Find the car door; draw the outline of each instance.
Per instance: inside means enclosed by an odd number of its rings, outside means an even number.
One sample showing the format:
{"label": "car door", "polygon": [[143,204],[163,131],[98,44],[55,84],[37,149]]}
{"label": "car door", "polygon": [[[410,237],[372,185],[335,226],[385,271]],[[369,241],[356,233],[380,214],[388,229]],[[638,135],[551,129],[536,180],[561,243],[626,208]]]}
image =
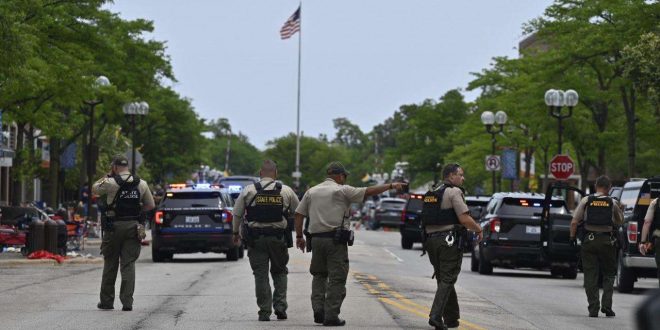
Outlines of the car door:
{"label": "car door", "polygon": [[553,194],[564,192],[569,193],[574,192],[578,194],[579,200],[586,195],[581,189],[569,185],[563,182],[556,182],[548,186],[545,196],[541,217],[541,243],[545,253],[551,260],[562,259],[577,259],[579,251],[579,247],[575,247],[570,244],[570,224],[573,216],[567,212],[564,213],[552,212],[552,208],[557,206],[555,201],[552,198]]}

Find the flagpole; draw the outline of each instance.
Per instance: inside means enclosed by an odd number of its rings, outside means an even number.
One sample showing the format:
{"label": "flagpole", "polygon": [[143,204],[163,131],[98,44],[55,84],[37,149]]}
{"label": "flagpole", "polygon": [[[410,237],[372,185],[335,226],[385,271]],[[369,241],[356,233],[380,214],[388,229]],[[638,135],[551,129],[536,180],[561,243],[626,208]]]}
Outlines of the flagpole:
{"label": "flagpole", "polygon": [[298,66],[298,75],[297,98],[297,113],[296,136],[296,159],[295,172],[296,170],[295,184],[296,188],[300,188],[300,175],[301,177],[300,168],[300,111],[301,71],[301,51],[302,29],[302,1],[300,1],[299,12],[300,27],[298,32],[299,38]]}

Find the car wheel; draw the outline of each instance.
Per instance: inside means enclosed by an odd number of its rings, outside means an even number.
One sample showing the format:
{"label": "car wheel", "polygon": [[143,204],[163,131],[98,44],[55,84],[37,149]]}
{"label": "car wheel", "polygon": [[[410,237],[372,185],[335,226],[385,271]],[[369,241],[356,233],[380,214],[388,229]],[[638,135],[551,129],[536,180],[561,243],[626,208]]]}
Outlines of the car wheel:
{"label": "car wheel", "polygon": [[226,252],[227,260],[232,261],[237,261],[239,258],[239,247],[235,247],[231,248]]}
{"label": "car wheel", "polygon": [[408,249],[406,250],[412,249],[413,245],[413,241],[408,237],[404,235],[402,235],[401,238],[401,245],[403,249]]}
{"label": "car wheel", "polygon": [[562,276],[562,269],[558,267],[551,267],[550,272],[551,276],[554,277],[558,277]]}
{"label": "car wheel", "polygon": [[476,255],[475,250],[472,250],[471,255],[471,271],[474,272],[478,272],[479,270],[479,260],[478,260]]}
{"label": "car wheel", "polygon": [[563,278],[566,279],[576,279],[577,277],[578,269],[577,271],[577,266],[573,266],[563,269],[562,274]]}
{"label": "car wheel", "polygon": [[487,275],[492,274],[493,270],[493,268],[492,264],[488,261],[486,259],[483,254],[481,247],[480,249],[478,263],[478,269],[479,273],[483,275]]}
{"label": "car wheel", "polygon": [[616,276],[616,280],[617,290],[622,293],[629,293],[633,291],[635,278],[635,274],[633,270],[629,268],[624,266],[622,254],[624,253],[619,252],[617,273]]}

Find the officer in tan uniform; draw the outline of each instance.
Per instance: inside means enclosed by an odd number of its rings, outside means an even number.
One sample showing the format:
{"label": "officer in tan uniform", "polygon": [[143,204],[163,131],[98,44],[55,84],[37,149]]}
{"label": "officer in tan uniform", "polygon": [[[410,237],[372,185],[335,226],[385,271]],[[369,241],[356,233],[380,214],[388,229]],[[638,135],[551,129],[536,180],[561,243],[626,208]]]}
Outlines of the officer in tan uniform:
{"label": "officer in tan uniform", "polygon": [[[287,319],[287,265],[289,260],[288,249],[291,238],[291,233],[287,226],[287,218],[298,206],[299,202],[295,193],[290,187],[275,181],[277,177],[277,166],[272,160],[265,160],[261,168],[260,173],[261,180],[253,185],[246,186],[237,198],[233,211],[233,238],[236,245],[240,244],[241,237],[247,242],[249,260],[255,279],[255,292],[259,309],[258,316],[259,321],[269,321],[273,307],[278,320]],[[268,274],[269,268],[273,279],[274,291],[271,291]]]}
{"label": "officer in tan uniform", "polygon": [[309,232],[311,237],[312,257],[310,268],[310,272],[313,276],[311,299],[315,322],[328,326],[343,326],[347,322],[339,318],[340,310],[346,291],[345,286],[349,269],[349,263],[347,245],[352,243],[349,216],[349,208],[351,203],[363,202],[366,197],[379,194],[390,189],[403,189],[405,183],[393,183],[362,188],[356,188],[345,184],[349,173],[340,162],[331,162],[326,171],[327,177],[325,181],[309,189],[305,194],[295,213],[296,244],[304,253],[306,244],[303,234],[303,221],[306,216],[309,222]]}
{"label": "officer in tan uniform", "polygon": [[106,205],[105,213],[102,217],[103,235],[101,247],[101,253],[104,258],[104,266],[101,285],[100,300],[96,307],[103,310],[114,309],[115,285],[118,268],[120,268],[121,276],[120,299],[123,305],[122,311],[131,311],[133,306],[133,296],[135,285],[135,262],[139,257],[141,246],[141,241],[145,235],[144,224],[140,213],[152,210],[155,206],[152,194],[146,182],[131,174],[128,167],[128,159],[122,155],[113,157],[110,173],[96,182],[91,189],[94,194],[101,196],[100,203]]}
{"label": "officer in tan uniform", "polygon": [[[576,242],[577,228],[580,223],[584,223],[584,237],[579,237],[582,242],[580,251],[584,275],[584,286],[588,301],[589,317],[598,317],[598,309],[608,317],[614,317],[615,313],[612,309],[613,286],[617,268],[617,260],[616,235],[612,230],[623,223],[623,214],[619,202],[608,196],[611,186],[611,182],[607,176],[599,176],[596,181],[596,194],[582,198],[573,215],[570,231],[571,242]],[[599,301],[599,289],[598,284],[599,270],[603,273],[603,292],[601,301]]]}
{"label": "officer in tan uniform", "polygon": [[[642,255],[646,255],[650,250],[653,245],[655,248],[655,259],[658,270],[658,274],[659,286],[660,284],[660,253],[658,253],[658,248],[660,245],[660,209],[659,198],[654,198],[650,204],[644,219],[644,224],[642,229],[641,240],[639,246],[639,250]],[[651,224],[655,228],[650,239],[649,234],[651,228]]]}
{"label": "officer in tan uniform", "polygon": [[424,246],[429,256],[429,261],[433,265],[437,288],[435,296],[429,316],[429,324],[437,329],[455,328],[459,326],[460,315],[458,301],[454,286],[460,273],[463,256],[462,241],[466,236],[465,228],[477,233],[477,243],[483,238],[482,229],[469,214],[469,209],[465,202],[463,189],[461,187],[464,181],[464,173],[459,164],[448,164],[442,169],[443,183],[425,195],[421,219],[424,229],[425,241]]}

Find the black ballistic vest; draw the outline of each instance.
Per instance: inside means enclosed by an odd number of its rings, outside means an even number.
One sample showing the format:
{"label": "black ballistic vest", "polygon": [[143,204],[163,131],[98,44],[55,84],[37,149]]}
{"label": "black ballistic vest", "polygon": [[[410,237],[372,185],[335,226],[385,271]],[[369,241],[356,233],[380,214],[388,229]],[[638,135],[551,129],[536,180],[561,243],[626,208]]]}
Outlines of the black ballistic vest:
{"label": "black ballistic vest", "polygon": [[606,226],[613,226],[613,201],[611,197],[607,196],[598,196],[592,195],[588,197],[586,205],[586,217],[585,222],[587,225]]}
{"label": "black ballistic vest", "polygon": [[113,208],[116,218],[121,219],[128,219],[133,218],[138,219],[141,213],[140,197],[140,193],[138,188],[140,180],[137,176],[133,176],[133,181],[128,182],[123,180],[120,175],[115,175],[114,178],[116,182],[120,187],[117,193],[114,206]]}
{"label": "black ballistic vest", "polygon": [[246,208],[246,219],[250,222],[271,223],[278,222],[283,220],[283,198],[281,195],[282,184],[278,183],[275,184],[275,189],[271,190],[266,190],[264,189],[274,182],[273,181],[262,187],[260,183],[255,183],[254,185],[257,192]]}
{"label": "black ballistic vest", "polygon": [[428,191],[424,196],[421,218],[422,224],[423,226],[434,225],[450,225],[459,224],[458,218],[453,208],[445,209],[441,209],[441,204],[445,190],[450,187],[454,187],[453,185],[443,184],[440,189]]}

